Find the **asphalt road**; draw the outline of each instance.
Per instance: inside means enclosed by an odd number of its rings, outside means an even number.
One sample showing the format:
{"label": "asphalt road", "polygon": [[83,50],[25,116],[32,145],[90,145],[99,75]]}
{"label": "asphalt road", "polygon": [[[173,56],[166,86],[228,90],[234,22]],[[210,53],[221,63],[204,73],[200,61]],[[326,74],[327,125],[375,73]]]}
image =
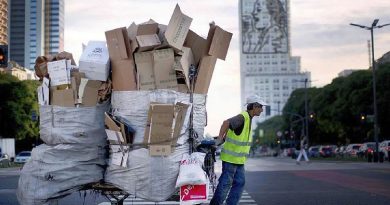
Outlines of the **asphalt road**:
{"label": "asphalt road", "polygon": [[[314,161],[310,164],[302,163],[298,165],[290,158],[282,158],[266,157],[264,158],[250,158],[246,166],[246,181],[245,194],[240,204],[283,205],[313,205],[318,204],[333,205],[366,205],[364,204],[386,205],[390,204],[390,163],[368,163],[360,162],[356,163],[340,162],[328,162]],[[15,169],[0,169],[0,205],[17,205],[16,192],[19,175],[19,170]],[[96,193],[92,192],[77,192],[58,201],[58,205],[77,205],[81,204],[90,205],[94,205],[98,204],[103,205],[110,204],[107,199]],[[129,200],[125,200],[125,204],[154,204],[154,203],[142,201]],[[221,171],[221,163],[219,160],[216,167],[217,172]]]}

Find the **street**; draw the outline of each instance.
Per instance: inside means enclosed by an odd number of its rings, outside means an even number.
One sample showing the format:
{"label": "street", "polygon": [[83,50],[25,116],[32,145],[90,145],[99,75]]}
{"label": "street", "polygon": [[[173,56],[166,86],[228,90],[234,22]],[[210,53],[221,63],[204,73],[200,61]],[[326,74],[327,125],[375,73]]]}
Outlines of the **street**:
{"label": "street", "polygon": [[[292,205],[304,205],[321,204],[338,205],[359,204],[363,205],[368,204],[384,205],[390,204],[390,163],[341,162],[323,161],[313,161],[309,164],[303,162],[298,166],[293,159],[285,157],[263,157],[261,158],[250,158],[246,166],[246,185],[244,194],[240,202],[241,205],[252,205],[256,204],[267,205],[287,204]],[[19,171],[16,169],[0,169],[0,205],[18,205],[15,193],[17,187],[17,183]],[[78,192],[59,200],[57,205],[76,205],[80,204],[93,205],[109,205],[108,199],[94,192]],[[138,198],[134,198],[130,196],[123,204],[180,204],[177,202],[166,202],[160,203],[148,202]],[[221,161],[217,162],[216,171],[220,173]]]}

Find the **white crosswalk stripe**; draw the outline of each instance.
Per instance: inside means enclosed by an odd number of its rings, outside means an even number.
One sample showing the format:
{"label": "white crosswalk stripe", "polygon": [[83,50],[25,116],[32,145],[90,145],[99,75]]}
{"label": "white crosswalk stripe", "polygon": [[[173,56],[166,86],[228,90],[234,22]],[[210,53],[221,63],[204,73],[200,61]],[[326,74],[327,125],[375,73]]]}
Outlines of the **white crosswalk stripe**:
{"label": "white crosswalk stripe", "polygon": [[[181,203],[177,201],[171,201],[157,202],[153,202],[147,201],[143,199],[139,198],[136,198],[132,195],[125,199],[125,200],[123,204],[126,205],[176,205]],[[256,201],[253,200],[249,194],[245,191],[244,191],[241,198],[239,202],[240,205],[257,205]],[[212,195],[211,193],[208,197],[208,201],[205,203],[202,204],[209,204],[210,201],[212,197]],[[98,205],[111,205],[111,203],[109,202],[103,202]]]}

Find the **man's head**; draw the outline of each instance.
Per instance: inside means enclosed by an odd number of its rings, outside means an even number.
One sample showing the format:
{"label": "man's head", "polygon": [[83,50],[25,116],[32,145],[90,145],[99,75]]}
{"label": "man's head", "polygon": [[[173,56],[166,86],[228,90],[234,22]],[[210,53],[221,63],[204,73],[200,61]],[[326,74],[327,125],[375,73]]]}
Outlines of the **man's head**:
{"label": "man's head", "polygon": [[259,116],[263,110],[263,106],[264,106],[268,105],[256,95],[254,95],[247,97],[246,103],[247,105],[247,110],[251,116],[251,117],[255,116]]}

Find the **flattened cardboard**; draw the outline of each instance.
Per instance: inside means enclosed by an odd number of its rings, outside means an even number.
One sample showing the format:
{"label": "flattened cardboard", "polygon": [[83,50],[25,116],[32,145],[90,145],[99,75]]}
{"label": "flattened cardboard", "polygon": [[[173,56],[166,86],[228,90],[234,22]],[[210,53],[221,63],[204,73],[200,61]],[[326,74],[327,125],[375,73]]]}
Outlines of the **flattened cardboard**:
{"label": "flattened cardboard", "polygon": [[189,105],[178,102],[175,107],[175,119],[173,136],[175,144],[176,144],[177,140],[176,138],[178,138],[181,133],[182,128],[185,120],[187,111],[189,107]]}
{"label": "flattened cardboard", "polygon": [[55,90],[53,89],[51,90],[52,94],[51,101],[51,105],[54,105],[64,107],[74,107],[74,99],[73,90],[71,89],[59,90]]}
{"label": "flattened cardboard", "polygon": [[224,30],[218,26],[215,26],[215,30],[213,33],[213,37],[211,41],[210,48],[208,54],[212,56],[214,56],[220,59],[225,60],[228,50],[230,42],[232,38],[232,33],[230,33]]}
{"label": "flattened cardboard", "polygon": [[192,19],[181,12],[179,5],[177,4],[172,15],[165,33],[165,37],[169,45],[176,49],[180,51],[181,50],[186,37],[189,30],[190,24],[191,26]]}
{"label": "flattened cardboard", "polygon": [[102,83],[99,81],[92,80],[88,80],[88,81],[84,89],[83,95],[82,98],[82,105],[86,107],[96,106],[96,105],[98,101],[98,91]]}
{"label": "flattened cardboard", "polygon": [[208,41],[200,36],[198,35],[194,32],[190,30],[187,35],[184,45],[185,46],[191,48],[193,54],[194,60],[195,65],[198,65],[201,58],[204,56],[208,55]]}
{"label": "flattened cardboard", "polygon": [[174,116],[174,105],[164,104],[152,104],[151,107],[150,134],[149,142],[153,144],[153,143],[166,144],[170,144],[170,141],[172,137],[173,132],[172,128]]}
{"label": "flattened cardboard", "polygon": [[176,75],[176,73],[173,67],[174,63],[174,53],[172,49],[164,49],[160,50],[155,50],[153,54],[153,63],[155,80],[157,89],[169,89],[177,91],[178,89],[178,85]]}
{"label": "flattened cardboard", "polygon": [[136,75],[134,63],[132,59],[125,59],[123,60],[119,60],[111,61],[112,73],[112,82],[113,90],[118,91],[128,91],[137,90]]}
{"label": "flattened cardboard", "polygon": [[155,47],[161,44],[161,43],[157,34],[152,34],[150,35],[142,35],[136,36],[136,38],[138,45],[138,52],[147,51],[147,50],[151,50]]}
{"label": "flattened cardboard", "polygon": [[198,67],[198,72],[197,79],[196,79],[194,92],[200,94],[207,94],[209,88],[217,58],[213,56],[206,56],[202,58],[200,63]]}
{"label": "flattened cardboard", "polygon": [[137,67],[138,81],[139,90],[155,90],[156,88],[154,73],[153,66],[153,51],[149,51],[151,52],[144,52],[136,53],[134,54],[135,62]]}
{"label": "flattened cardboard", "polygon": [[132,52],[130,42],[127,31],[125,27],[121,27],[123,28],[119,28],[105,32],[110,59],[113,61],[115,60],[132,59]]}
{"label": "flattened cardboard", "polygon": [[151,19],[147,22],[143,23],[139,25],[138,26],[137,32],[137,36],[142,35],[146,35],[157,34],[158,30],[158,23],[157,23]]}

